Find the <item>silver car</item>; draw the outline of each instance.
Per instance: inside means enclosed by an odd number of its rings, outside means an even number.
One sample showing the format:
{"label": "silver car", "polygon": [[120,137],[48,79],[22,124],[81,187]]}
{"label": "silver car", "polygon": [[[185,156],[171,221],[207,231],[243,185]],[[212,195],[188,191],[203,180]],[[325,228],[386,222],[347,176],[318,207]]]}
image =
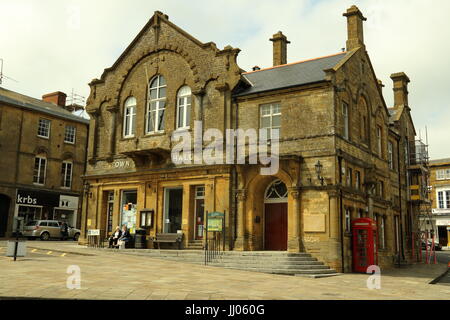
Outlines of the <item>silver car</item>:
{"label": "silver car", "polygon": [[[22,235],[30,239],[34,239],[39,238],[42,240],[48,240],[52,238],[62,239],[61,227],[63,222],[55,220],[34,220],[28,222],[24,227]],[[72,239],[78,241],[81,231],[78,229],[68,226],[68,239]]]}

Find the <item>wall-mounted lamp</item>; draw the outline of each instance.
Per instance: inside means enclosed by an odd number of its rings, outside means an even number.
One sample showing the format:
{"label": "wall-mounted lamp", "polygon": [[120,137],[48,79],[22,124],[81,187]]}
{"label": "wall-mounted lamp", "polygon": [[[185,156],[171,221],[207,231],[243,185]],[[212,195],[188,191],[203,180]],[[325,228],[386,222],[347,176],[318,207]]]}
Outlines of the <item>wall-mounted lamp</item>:
{"label": "wall-mounted lamp", "polygon": [[90,198],[92,198],[92,192],[90,192],[91,186],[87,181],[83,186],[83,188],[84,194]]}
{"label": "wall-mounted lamp", "polygon": [[315,166],[315,168],[318,180],[319,180],[322,186],[324,185],[324,177],[321,176],[323,166],[320,162],[319,160]]}

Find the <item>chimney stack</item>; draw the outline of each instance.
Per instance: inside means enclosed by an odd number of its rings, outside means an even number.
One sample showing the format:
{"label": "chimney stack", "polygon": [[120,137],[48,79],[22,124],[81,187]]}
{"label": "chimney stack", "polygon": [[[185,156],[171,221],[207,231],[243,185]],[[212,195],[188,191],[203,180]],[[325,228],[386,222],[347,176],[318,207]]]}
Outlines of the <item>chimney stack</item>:
{"label": "chimney stack", "polygon": [[287,46],[290,42],[288,41],[286,36],[280,31],[272,36],[274,37],[269,40],[273,42],[273,66],[275,66],[282,65],[287,63]]}
{"label": "chimney stack", "polygon": [[343,14],[343,16],[347,17],[347,23],[348,39],[346,44],[348,52],[359,47],[364,47],[364,41],[363,22],[367,20],[357,6],[354,5],[348,9],[346,13]]}
{"label": "chimney stack", "polygon": [[391,75],[391,79],[393,80],[394,100],[394,107],[398,107],[403,105],[409,107],[408,100],[408,84],[410,81],[409,77],[403,72],[399,72],[401,73],[395,73]]}
{"label": "chimney stack", "polygon": [[42,100],[59,106],[65,108],[66,104],[66,100],[67,96],[65,93],[58,91],[56,92],[47,94],[42,96]]}

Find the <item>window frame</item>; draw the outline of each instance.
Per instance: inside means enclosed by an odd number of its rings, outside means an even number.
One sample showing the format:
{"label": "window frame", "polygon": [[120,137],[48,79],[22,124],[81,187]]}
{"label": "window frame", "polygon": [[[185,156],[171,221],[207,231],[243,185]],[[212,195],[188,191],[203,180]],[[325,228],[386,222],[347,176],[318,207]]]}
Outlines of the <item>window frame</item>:
{"label": "window frame", "polygon": [[[62,178],[61,182],[61,188],[66,189],[70,189],[72,188],[73,176],[73,161],[70,161],[66,160],[62,162],[61,177]],[[70,171],[69,180],[67,180],[68,176],[68,165],[70,165]],[[67,186],[67,181],[69,181],[69,186]]]}
{"label": "window frame", "polygon": [[[148,98],[146,114],[145,123],[145,134],[148,135],[163,133],[165,130],[166,111],[167,93],[167,83],[165,79],[162,75],[157,75],[151,79],[148,85]],[[156,90],[158,96],[154,99],[152,99],[151,94],[152,90]],[[163,98],[160,95],[160,91],[164,88],[166,92]],[[152,121],[153,130],[149,131],[149,125],[151,119]],[[155,80],[157,80],[156,87],[151,87]],[[151,107],[152,103],[155,103],[155,110],[152,110]],[[163,117],[162,122],[160,118],[161,112],[162,110]],[[164,85],[160,85],[162,78],[164,81]],[[154,112],[154,118],[152,119],[150,114]],[[163,125],[163,129],[159,129],[162,123]],[[160,107],[162,103],[165,107]]]}
{"label": "window frame", "polygon": [[376,127],[377,143],[377,152],[380,157],[384,156],[383,155],[382,148],[382,137],[383,135],[381,126],[377,125]]}
{"label": "window frame", "polygon": [[[176,123],[176,130],[185,130],[190,129],[190,125],[192,112],[192,91],[190,87],[186,85],[184,85],[178,90],[177,97]],[[182,124],[181,127],[179,121],[180,113],[180,109],[183,108],[183,117]],[[183,89],[187,89],[185,88],[189,89],[189,94],[181,94]],[[180,100],[183,100],[183,104],[180,104]]]}
{"label": "window frame", "polygon": [[[65,126],[64,143],[72,144],[75,144],[76,140],[76,126],[72,125],[67,125]],[[68,128],[73,128],[73,132],[72,137],[73,135],[73,141],[71,141],[67,140],[68,132]],[[69,135],[70,137],[70,132]]]}
{"label": "window frame", "polygon": [[349,111],[349,105],[344,100],[342,103],[342,108],[343,124],[343,128],[344,130],[343,135],[346,140],[350,140],[350,130]]}
{"label": "window frame", "polygon": [[450,189],[446,190],[443,190],[441,189],[436,191],[437,207],[438,209],[443,210],[450,210]]}
{"label": "window frame", "polygon": [[[51,120],[43,118],[40,118],[38,122],[38,129],[37,136],[41,138],[48,139],[50,138],[51,124]],[[42,123],[44,122],[48,123],[48,127],[46,128],[47,132],[47,135],[45,136],[40,134],[41,127],[41,123]]]}
{"label": "window frame", "polygon": [[[281,106],[279,102],[275,102],[273,103],[261,104],[259,108],[259,128],[261,129],[265,129],[268,131],[267,136],[268,141],[272,140],[272,132],[274,129],[278,129],[280,133],[281,131],[281,116],[282,118]],[[270,126],[262,127],[263,118],[269,118],[270,122]],[[279,126],[274,126],[273,123],[273,119],[274,117],[278,117],[280,118],[279,122],[280,122]],[[269,114],[263,114],[263,109],[268,107],[269,109]],[[274,112],[275,107],[277,107],[278,111],[279,112]]]}
{"label": "window frame", "polygon": [[[46,181],[46,180],[47,158],[45,156],[37,155],[34,159],[33,178],[33,184],[35,185],[44,186]],[[39,162],[37,172],[37,176],[35,175],[36,167],[36,160],[38,160],[39,158]],[[42,183],[40,182],[41,178],[41,171],[43,174],[43,181]],[[42,161],[44,161],[44,168],[42,171]]]}
{"label": "window frame", "polygon": [[395,170],[394,161],[394,155],[393,151],[394,149],[394,145],[392,141],[388,141],[388,163],[389,167],[391,170]]}
{"label": "window frame", "polygon": [[[137,104],[137,99],[133,96],[131,96],[126,99],[124,104],[123,121],[123,131],[122,133],[124,138],[131,138],[135,137],[136,127]],[[127,105],[128,102],[134,100],[134,104]],[[129,110],[131,110],[129,114],[128,113]],[[128,131],[127,133],[127,128],[129,129]]]}

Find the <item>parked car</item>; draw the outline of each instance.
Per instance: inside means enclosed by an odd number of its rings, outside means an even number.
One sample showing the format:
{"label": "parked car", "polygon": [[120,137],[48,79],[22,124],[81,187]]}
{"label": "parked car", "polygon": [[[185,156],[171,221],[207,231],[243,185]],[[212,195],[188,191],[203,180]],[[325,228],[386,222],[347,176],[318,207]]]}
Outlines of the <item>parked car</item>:
{"label": "parked car", "polygon": [[[440,251],[442,250],[442,246],[439,242],[435,241],[434,243],[435,249],[436,251]],[[422,250],[426,250],[426,248],[425,241],[422,240],[421,244]],[[429,239],[428,242],[429,249],[431,249],[432,243],[431,239],[430,241]]]}
{"label": "parked car", "polygon": [[[42,240],[48,240],[52,238],[62,239],[61,228],[63,222],[55,220],[34,220],[28,222],[24,227],[23,236],[31,240],[32,239],[40,238]],[[68,239],[72,239],[78,241],[81,231],[78,229],[69,226],[68,231]]]}

